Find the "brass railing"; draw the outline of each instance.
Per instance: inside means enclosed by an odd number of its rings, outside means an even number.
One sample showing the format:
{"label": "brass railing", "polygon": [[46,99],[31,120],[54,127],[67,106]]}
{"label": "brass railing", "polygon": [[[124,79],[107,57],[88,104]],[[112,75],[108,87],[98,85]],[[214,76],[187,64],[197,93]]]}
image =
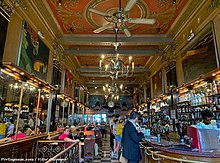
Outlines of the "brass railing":
{"label": "brass railing", "polygon": [[46,162],[44,161],[51,162],[74,162],[78,163],[79,155],[79,143],[72,143],[61,140],[40,140],[38,141],[37,156],[37,161],[40,162]]}
{"label": "brass railing", "polygon": [[42,134],[37,136],[32,136],[21,139],[14,141],[10,141],[0,144],[0,162],[20,162],[24,161],[28,162],[35,161],[37,154],[36,150],[37,144],[38,139],[41,138],[46,137],[46,134]]}
{"label": "brass railing", "polygon": [[161,151],[157,150],[158,151],[153,150],[153,147],[147,147],[141,143],[139,144],[141,144],[141,148],[144,148],[145,154],[152,157],[153,160],[158,161],[166,160],[175,161],[182,163],[186,162],[187,163],[207,163],[207,162],[192,160],[181,158],[174,157],[163,155],[165,154],[161,154]]}
{"label": "brass railing", "polygon": [[72,145],[65,149],[61,152],[56,155],[48,160],[46,163],[55,163],[60,162],[58,163],[62,162],[77,163],[79,162],[78,157],[79,159],[78,154],[78,146],[77,144],[79,143],[73,143]]}

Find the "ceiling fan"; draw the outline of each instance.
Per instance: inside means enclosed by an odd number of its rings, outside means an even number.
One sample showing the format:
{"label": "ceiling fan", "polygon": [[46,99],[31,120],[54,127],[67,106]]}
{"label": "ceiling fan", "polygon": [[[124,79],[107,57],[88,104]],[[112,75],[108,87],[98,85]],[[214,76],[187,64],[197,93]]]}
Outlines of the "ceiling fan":
{"label": "ceiling fan", "polygon": [[127,4],[126,4],[124,9],[122,9],[121,4],[121,0],[119,0],[119,9],[112,14],[101,11],[94,8],[89,8],[88,11],[89,11],[96,14],[104,16],[109,23],[105,24],[101,27],[93,31],[95,33],[99,33],[105,30],[113,27],[115,23],[121,24],[120,25],[121,27],[126,36],[129,37],[131,36],[131,33],[125,23],[128,22],[128,23],[145,24],[153,24],[157,21],[155,19],[141,18],[129,18],[128,15],[129,12],[132,8],[137,2],[139,0],[128,0]]}

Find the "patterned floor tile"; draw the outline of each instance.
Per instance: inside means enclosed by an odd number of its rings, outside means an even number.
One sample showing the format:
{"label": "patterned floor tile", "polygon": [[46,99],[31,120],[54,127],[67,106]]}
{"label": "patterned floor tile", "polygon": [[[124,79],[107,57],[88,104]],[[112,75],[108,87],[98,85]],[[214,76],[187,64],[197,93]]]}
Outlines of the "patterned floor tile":
{"label": "patterned floor tile", "polygon": [[119,162],[116,158],[112,158],[111,156],[110,143],[110,136],[108,133],[106,138],[103,138],[102,142],[102,146],[100,148],[99,146],[98,155],[97,157],[96,155],[93,162],[96,163],[109,163],[113,162],[115,163],[119,163]]}

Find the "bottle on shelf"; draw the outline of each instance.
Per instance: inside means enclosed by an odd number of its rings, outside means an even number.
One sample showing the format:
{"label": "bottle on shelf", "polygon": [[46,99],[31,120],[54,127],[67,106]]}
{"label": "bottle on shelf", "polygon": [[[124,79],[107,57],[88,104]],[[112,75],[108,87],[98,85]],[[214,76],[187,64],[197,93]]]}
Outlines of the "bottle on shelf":
{"label": "bottle on shelf", "polygon": [[201,102],[203,105],[206,104],[206,98],[204,93],[202,91],[201,94]]}
{"label": "bottle on shelf", "polygon": [[160,139],[160,134],[157,134],[157,142],[161,142],[160,141],[161,137]]}
{"label": "bottle on shelf", "polygon": [[218,92],[216,81],[213,81],[212,84],[212,94],[217,94]]}
{"label": "bottle on shelf", "polygon": [[217,90],[219,94],[220,92],[220,81],[217,81]]}

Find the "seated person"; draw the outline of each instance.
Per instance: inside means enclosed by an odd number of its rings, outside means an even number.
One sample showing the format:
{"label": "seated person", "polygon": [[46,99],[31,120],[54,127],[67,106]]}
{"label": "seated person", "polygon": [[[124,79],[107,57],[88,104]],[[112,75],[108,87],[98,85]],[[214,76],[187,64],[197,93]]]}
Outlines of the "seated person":
{"label": "seated person", "polygon": [[28,136],[30,136],[32,132],[32,129],[28,127],[29,128],[26,128],[24,133]]}
{"label": "seated person", "polygon": [[[23,132],[23,128],[18,128],[17,139],[17,140],[23,138],[27,137],[26,136],[25,132],[24,134]],[[15,135],[10,137],[12,139],[10,140],[15,140]]]}
{"label": "seated person", "polygon": [[[79,139],[80,140],[81,139],[80,135],[75,128],[71,128],[71,130],[72,134],[71,132],[72,138],[71,137],[70,135],[69,138],[73,139],[77,140],[75,139]],[[83,136],[82,137],[83,139]]]}
{"label": "seated person", "polygon": [[[26,137],[26,135],[27,134],[23,133],[23,128],[18,127],[20,128],[18,128],[17,139],[16,140],[21,139]],[[15,136],[15,135],[1,139],[1,142],[7,142],[5,141],[15,140]]]}
{"label": "seated person", "polygon": [[35,130],[31,130],[33,131],[30,133],[31,136],[39,134],[41,134],[40,129],[41,128],[37,127],[37,132],[36,134]]}
{"label": "seated person", "polygon": [[79,142],[79,162],[83,162],[84,161],[81,157],[81,153],[82,149],[81,147],[81,143],[79,139],[75,140],[68,138],[69,133],[69,131],[70,133],[69,128],[64,128],[64,129],[63,133],[59,136],[59,140],[62,140],[73,143]]}

